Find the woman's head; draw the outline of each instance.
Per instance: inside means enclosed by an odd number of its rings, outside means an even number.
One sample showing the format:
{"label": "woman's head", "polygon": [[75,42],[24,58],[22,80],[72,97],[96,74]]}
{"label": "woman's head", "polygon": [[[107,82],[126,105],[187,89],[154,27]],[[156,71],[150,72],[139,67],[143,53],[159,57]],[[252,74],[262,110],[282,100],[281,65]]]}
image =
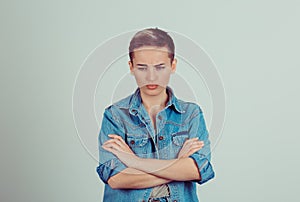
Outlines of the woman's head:
{"label": "woman's head", "polygon": [[129,54],[130,60],[132,63],[134,56],[134,51],[144,46],[162,47],[166,47],[168,52],[168,56],[169,56],[171,62],[173,61],[175,53],[175,48],[173,40],[169,35],[168,33],[160,29],[156,28],[149,28],[140,31],[136,33],[133,37],[130,42],[129,49]]}
{"label": "woman's head", "polygon": [[137,32],[132,39],[130,43],[129,50],[130,61],[128,62],[131,72],[135,77],[137,84],[141,90],[142,93],[150,95],[158,95],[164,92],[169,82],[171,74],[175,72],[176,68],[177,61],[174,57],[174,44],[172,39],[166,32],[161,30],[157,28],[150,28]]}

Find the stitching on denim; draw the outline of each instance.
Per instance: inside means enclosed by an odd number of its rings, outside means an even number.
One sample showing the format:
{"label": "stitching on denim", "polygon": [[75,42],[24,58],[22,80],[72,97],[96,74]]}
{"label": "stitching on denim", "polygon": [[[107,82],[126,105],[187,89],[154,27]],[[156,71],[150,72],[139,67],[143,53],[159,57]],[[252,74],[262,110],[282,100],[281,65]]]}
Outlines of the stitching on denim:
{"label": "stitching on denim", "polygon": [[118,128],[121,129],[125,128],[121,121],[119,119],[115,112],[113,111],[116,111],[112,109],[113,106],[113,104],[109,110],[111,114],[113,119],[115,120],[113,121],[116,121],[119,126],[122,126],[120,127]]}

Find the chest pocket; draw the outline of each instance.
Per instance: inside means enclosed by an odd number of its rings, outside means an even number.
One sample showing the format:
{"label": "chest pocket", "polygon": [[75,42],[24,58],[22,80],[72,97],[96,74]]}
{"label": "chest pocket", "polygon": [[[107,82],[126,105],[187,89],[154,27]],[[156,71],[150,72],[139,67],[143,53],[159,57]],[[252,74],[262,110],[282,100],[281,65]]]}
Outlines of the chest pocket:
{"label": "chest pocket", "polygon": [[127,143],[131,149],[132,149],[135,154],[141,157],[141,154],[145,154],[147,150],[147,144],[149,140],[149,138],[147,134],[127,134]]}
{"label": "chest pocket", "polygon": [[188,131],[180,131],[182,132],[173,133],[172,136],[172,140],[173,144],[177,146],[182,147],[184,143],[189,137]]}

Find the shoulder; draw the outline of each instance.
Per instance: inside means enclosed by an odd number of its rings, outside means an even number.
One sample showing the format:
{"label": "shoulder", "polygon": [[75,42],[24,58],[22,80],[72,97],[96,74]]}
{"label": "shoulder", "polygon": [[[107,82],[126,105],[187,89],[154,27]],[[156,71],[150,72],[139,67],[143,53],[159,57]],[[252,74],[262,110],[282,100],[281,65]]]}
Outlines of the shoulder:
{"label": "shoulder", "polygon": [[201,108],[197,103],[189,101],[186,101],[181,99],[176,96],[175,95],[172,89],[173,88],[167,87],[168,91],[171,96],[172,101],[171,101],[175,107],[178,112],[180,113],[189,115],[193,113],[190,112],[201,113],[202,113],[202,109]]}
{"label": "shoulder", "polygon": [[202,109],[201,108],[199,104],[198,106],[198,104],[194,102],[186,101],[179,99],[177,99],[178,104],[181,108],[184,114],[185,113],[189,112],[192,113],[190,112],[197,113],[202,113]]}
{"label": "shoulder", "polygon": [[190,125],[194,125],[194,127],[196,123],[196,127],[199,123],[203,128],[207,127],[205,125],[204,114],[199,104],[192,102],[180,100],[178,100],[178,102],[182,107],[182,113],[181,115],[184,120],[184,122],[189,124]]}
{"label": "shoulder", "polygon": [[111,114],[112,116],[122,113],[120,112],[128,111],[129,107],[130,107],[133,95],[130,95],[126,97],[121,99],[116,102],[115,102],[107,107],[105,109],[104,113],[107,114]]}
{"label": "shoulder", "polygon": [[112,104],[111,107],[114,107],[122,109],[128,109],[130,106],[133,96],[134,95],[130,95]]}

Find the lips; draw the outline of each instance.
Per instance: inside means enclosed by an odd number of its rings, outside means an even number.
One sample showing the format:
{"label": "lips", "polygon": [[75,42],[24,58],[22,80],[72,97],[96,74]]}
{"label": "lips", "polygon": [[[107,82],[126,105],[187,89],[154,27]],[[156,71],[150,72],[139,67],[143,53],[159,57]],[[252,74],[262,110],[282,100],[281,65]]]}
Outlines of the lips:
{"label": "lips", "polygon": [[152,85],[146,85],[147,89],[153,90],[157,88],[158,86],[159,85],[154,85],[150,84]]}

